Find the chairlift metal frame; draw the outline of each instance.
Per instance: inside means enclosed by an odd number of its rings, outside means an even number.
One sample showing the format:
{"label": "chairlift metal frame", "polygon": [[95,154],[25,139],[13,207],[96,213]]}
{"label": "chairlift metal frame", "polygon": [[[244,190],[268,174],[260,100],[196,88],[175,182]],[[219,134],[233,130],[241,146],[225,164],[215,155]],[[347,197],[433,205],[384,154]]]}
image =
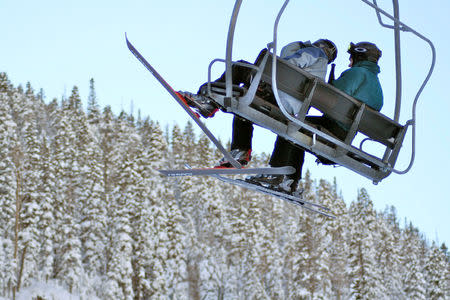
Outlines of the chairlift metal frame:
{"label": "chairlift metal frame", "polygon": [[[325,82],[294,66],[285,63],[276,56],[277,50],[277,34],[279,21],[289,1],[285,0],[277,16],[274,24],[273,41],[268,44],[268,51],[258,58],[258,65],[243,65],[253,69],[255,73],[249,88],[244,95],[236,95],[233,89],[232,78],[232,65],[241,63],[232,61],[232,52],[235,28],[242,0],[236,0],[229,25],[225,59],[216,59],[211,62],[208,68],[208,81],[207,90],[208,96],[225,108],[229,112],[240,116],[262,127],[266,128],[317,155],[329,159],[370,179],[376,184],[393,172],[403,174],[409,171],[412,166],[415,155],[415,141],[416,107],[418,99],[429,79],[434,68],[436,57],[435,48],[431,41],[399,20],[398,0],[393,0],[394,16],[379,8],[376,1],[360,0],[375,10],[379,23],[383,26],[394,30],[396,73],[396,102],[394,119],[392,120],[368,108],[361,102],[341,92]],[[432,51],[432,61],[430,69],[414,100],[412,117],[404,126],[397,124],[399,119],[401,103],[401,74],[400,31],[410,32],[428,43]],[[343,142],[330,134],[322,131],[305,121],[305,116],[312,102],[321,103],[316,94],[327,90],[349,105],[355,105],[355,112],[349,136]],[[368,115],[399,128],[392,145],[387,146],[384,154],[381,158],[362,150],[362,144],[368,140],[374,140],[369,137],[363,140],[358,148],[350,145],[359,128],[362,116]],[[283,74],[277,73],[282,69],[287,72],[295,72],[301,78],[309,82],[303,87],[307,90],[299,101],[303,102],[301,111],[303,115],[295,116],[287,112],[280,99],[278,85]],[[283,118],[273,118],[257,107],[256,102],[261,101],[256,93],[258,86],[263,79],[267,82],[270,77],[272,89],[279,109]],[[409,126],[413,127],[412,140],[412,152],[410,164],[405,171],[399,171],[394,168],[404,137]],[[225,62],[225,88],[217,88],[211,80],[211,67],[218,62]],[[383,24],[381,14],[394,22],[394,26]],[[235,163],[236,168],[240,166]]]}

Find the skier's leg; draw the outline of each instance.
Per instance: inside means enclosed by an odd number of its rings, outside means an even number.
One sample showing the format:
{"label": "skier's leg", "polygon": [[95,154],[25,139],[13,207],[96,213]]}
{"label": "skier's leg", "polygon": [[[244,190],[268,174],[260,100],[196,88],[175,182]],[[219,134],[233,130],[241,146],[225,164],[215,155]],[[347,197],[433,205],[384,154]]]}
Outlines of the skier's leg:
{"label": "skier's leg", "polygon": [[[247,165],[251,158],[252,141],[253,129],[253,124],[249,121],[237,116],[234,116],[233,123],[232,139],[231,150],[230,155],[235,159],[242,165]],[[231,163],[224,157],[220,160],[219,165],[221,167],[232,167]]]}
{"label": "skier's leg", "polygon": [[249,121],[240,117],[235,115],[233,119],[232,140],[231,146],[231,150],[238,149],[244,150],[248,150],[252,149],[253,124]]}
{"label": "skier's leg", "polygon": [[296,170],[294,174],[286,175],[264,175],[249,177],[247,180],[262,184],[267,185],[271,188],[282,191],[292,193],[296,191],[301,175],[304,158],[304,149],[297,147],[282,137],[278,136],[275,145],[271,158],[269,162],[270,166],[273,167],[292,166]]}
{"label": "skier's leg", "polygon": [[295,184],[301,179],[302,169],[304,162],[305,150],[295,145],[282,137],[278,136],[269,162],[270,166],[274,167],[287,166],[291,166],[295,168],[296,172],[286,176],[290,179],[293,179]]}

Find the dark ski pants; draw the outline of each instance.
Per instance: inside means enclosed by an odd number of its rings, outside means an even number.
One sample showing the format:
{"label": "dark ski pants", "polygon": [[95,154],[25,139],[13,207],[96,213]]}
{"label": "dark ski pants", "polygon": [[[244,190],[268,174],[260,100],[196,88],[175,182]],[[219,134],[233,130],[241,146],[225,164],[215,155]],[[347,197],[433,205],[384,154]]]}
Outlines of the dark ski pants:
{"label": "dark ski pants", "polygon": [[[271,167],[291,166],[297,169],[295,173],[287,176],[297,182],[301,179],[302,169],[304,163],[305,149],[279,136],[278,135],[269,163]],[[347,132],[334,121],[324,116],[318,117],[310,116],[306,118],[307,122],[312,124],[320,130],[320,128],[324,128],[331,132],[335,136],[339,139],[344,140],[347,134]],[[325,164],[331,164],[328,160],[319,157],[319,160],[323,160]]]}
{"label": "dark ski pants", "polygon": [[[281,137],[277,136],[273,151],[269,163],[272,167],[291,166],[297,170],[294,174],[288,176],[296,182],[301,179],[302,169],[304,163],[305,149],[304,149]],[[250,150],[252,149],[253,126],[252,122],[235,115],[233,121],[233,125],[231,149]],[[338,138],[344,140],[347,132],[343,129],[334,121],[326,117],[312,117],[307,117],[307,121],[320,129],[320,127],[325,128]],[[237,65],[232,65],[232,76],[233,84],[249,86],[250,84],[252,69]],[[214,82],[225,82],[225,72]],[[325,158],[318,158],[326,163],[329,163]],[[240,60],[239,62],[251,64],[248,61]],[[198,94],[202,88],[205,84],[200,87]]]}
{"label": "dark ski pants", "polygon": [[[253,124],[249,121],[235,115],[233,120],[232,139],[231,150],[237,149],[244,150],[251,150],[252,146]],[[233,84],[238,85],[242,84],[248,87],[250,84],[252,72],[255,70],[239,65],[232,65],[232,78]],[[214,82],[226,82],[226,76],[225,72]],[[239,60],[238,62],[248,64],[252,64],[248,62],[243,60]],[[198,93],[201,93],[202,87],[207,84],[203,84],[200,88]]]}
{"label": "dark ski pants", "polygon": [[231,150],[238,149],[247,151],[252,149],[253,124],[253,123],[247,120],[235,115],[233,119],[232,136]]}

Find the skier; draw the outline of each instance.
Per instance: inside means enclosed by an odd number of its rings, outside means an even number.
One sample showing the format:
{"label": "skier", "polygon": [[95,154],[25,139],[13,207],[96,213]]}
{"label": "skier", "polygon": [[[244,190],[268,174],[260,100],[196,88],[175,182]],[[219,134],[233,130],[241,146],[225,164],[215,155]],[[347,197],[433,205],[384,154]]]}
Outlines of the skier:
{"label": "skier", "polygon": [[[312,43],[308,42],[293,42],[283,47],[280,56],[289,62],[318,77],[324,79],[327,71],[327,65],[333,61],[337,55],[337,49],[334,43],[326,39],[320,39]],[[234,116],[233,122],[232,141],[230,155],[242,165],[247,165],[251,158],[251,146],[253,127],[252,123],[238,116]],[[205,96],[206,84],[202,84],[197,94],[193,94],[186,92],[180,92],[184,97],[188,105],[194,107],[205,118],[212,117],[218,109],[217,105]],[[237,85],[242,84],[249,87],[252,73],[251,69],[240,65],[233,65],[232,70],[232,74],[233,84]],[[289,112],[294,113],[299,109],[299,101],[280,91],[280,96],[285,107],[287,107]],[[230,162],[223,158],[219,163],[219,167],[232,167]],[[224,74],[214,82],[225,82],[225,72]],[[288,142],[278,136],[279,143]],[[241,63],[250,63],[240,60]],[[269,94],[272,94],[271,89]]]}
{"label": "skier", "polygon": [[[332,85],[353,97],[365,103],[375,110],[380,111],[383,105],[383,95],[381,86],[378,77],[379,70],[378,61],[382,53],[375,44],[367,42],[361,42],[356,44],[351,43],[348,52],[350,55],[350,69],[344,71],[338,79],[333,81]],[[266,175],[254,176],[246,179],[249,181],[267,185],[274,189],[294,193],[301,177],[305,151],[306,150],[278,136],[269,164],[273,167],[288,166],[296,167],[296,173],[289,175]],[[339,123],[325,115],[320,117],[311,116],[306,118],[306,121],[320,127],[325,128],[338,138],[344,140],[349,128],[343,124]],[[322,158],[318,160],[327,164],[334,164]]]}

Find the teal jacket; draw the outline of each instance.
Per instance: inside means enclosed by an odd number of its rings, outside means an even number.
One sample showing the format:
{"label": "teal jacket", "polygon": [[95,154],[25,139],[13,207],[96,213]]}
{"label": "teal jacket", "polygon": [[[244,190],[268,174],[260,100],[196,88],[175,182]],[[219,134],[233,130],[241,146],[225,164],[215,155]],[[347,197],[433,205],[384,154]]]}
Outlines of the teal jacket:
{"label": "teal jacket", "polygon": [[357,63],[356,63],[349,69],[343,72],[339,78],[333,81],[332,85],[353,97],[365,103],[372,108],[378,111],[380,111],[383,105],[383,95],[381,86],[378,77],[378,73],[380,73],[380,68],[376,63],[368,61],[362,61]]}

